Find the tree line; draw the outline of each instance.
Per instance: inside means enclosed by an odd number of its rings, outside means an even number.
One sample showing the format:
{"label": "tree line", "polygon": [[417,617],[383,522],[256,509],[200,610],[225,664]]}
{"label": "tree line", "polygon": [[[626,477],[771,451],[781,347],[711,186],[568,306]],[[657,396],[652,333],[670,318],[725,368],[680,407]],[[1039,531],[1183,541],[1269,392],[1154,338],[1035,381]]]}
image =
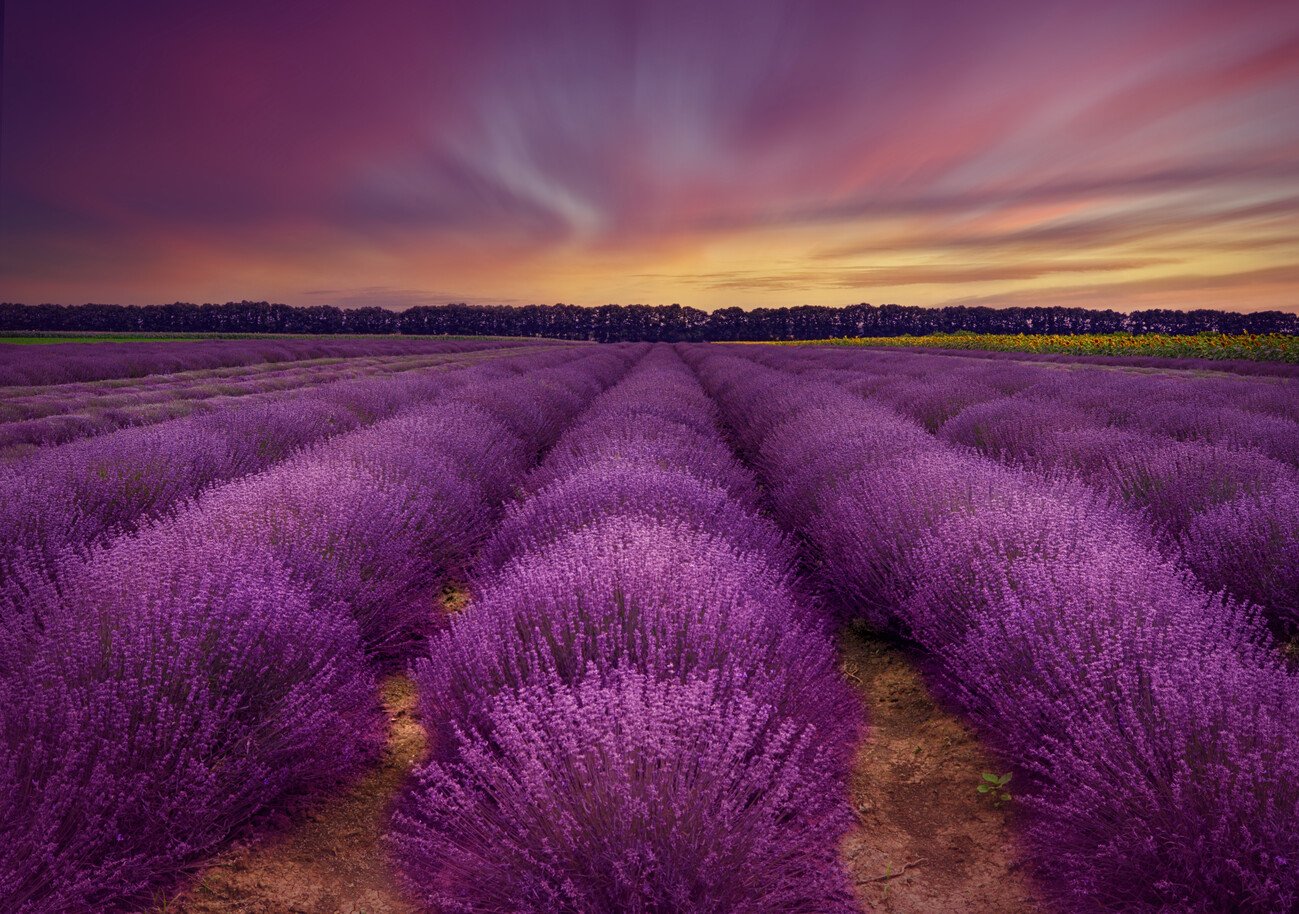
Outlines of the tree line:
{"label": "tree line", "polygon": [[768,341],[961,332],[984,333],[1276,333],[1299,334],[1299,315],[1275,311],[1244,313],[1207,309],[1188,311],[1165,309],[1124,312],[1061,307],[929,307],[859,304],[842,307],[802,306],[745,310],[735,307],[709,312],[683,306],[611,305],[591,307],[564,304],[515,306],[454,304],[412,307],[402,311],[373,307],[349,309],[330,306],[298,307],[275,303],[242,301],[222,304],[179,303],[147,306],[95,304],[72,305],[0,303],[0,331],[105,331],[151,333],[440,334],[540,337],[606,342],[629,341]]}

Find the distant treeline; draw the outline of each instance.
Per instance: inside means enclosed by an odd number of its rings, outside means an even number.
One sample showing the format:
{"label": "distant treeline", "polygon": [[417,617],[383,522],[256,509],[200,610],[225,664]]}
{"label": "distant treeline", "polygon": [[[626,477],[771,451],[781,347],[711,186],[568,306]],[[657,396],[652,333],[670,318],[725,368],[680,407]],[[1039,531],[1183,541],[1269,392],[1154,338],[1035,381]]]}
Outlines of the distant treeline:
{"label": "distant treeline", "polygon": [[400,312],[377,307],[347,309],[330,306],[297,307],[281,304],[245,301],[216,304],[179,303],[153,306],[20,304],[0,303],[0,330],[53,331],[104,331],[162,333],[435,334],[529,336],[598,341],[764,341],[910,335],[956,332],[1058,334],[1095,333],[1299,333],[1299,316],[1276,311],[1248,314],[1216,310],[1146,310],[1125,314],[1116,311],[1058,307],[926,307],[860,304],[843,307],[804,306],[754,309],[726,308],[711,313],[683,306],[612,305],[589,307],[562,304],[517,306],[472,305],[418,306]]}

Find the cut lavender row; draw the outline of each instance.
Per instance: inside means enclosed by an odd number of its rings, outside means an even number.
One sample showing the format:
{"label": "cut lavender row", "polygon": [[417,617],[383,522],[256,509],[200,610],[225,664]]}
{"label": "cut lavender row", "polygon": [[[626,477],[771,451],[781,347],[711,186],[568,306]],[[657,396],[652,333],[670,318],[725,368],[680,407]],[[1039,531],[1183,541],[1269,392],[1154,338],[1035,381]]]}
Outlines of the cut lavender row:
{"label": "cut lavender row", "polygon": [[[9,400],[2,411],[16,418],[0,422],[0,459],[13,460],[35,450],[109,432],[127,426],[139,426],[235,406],[252,406],[291,391],[364,378],[382,379],[397,373],[446,365],[467,365],[499,354],[487,351],[465,354],[329,360],[328,364],[286,368],[275,372],[260,372],[203,382],[171,382],[169,375],[152,375],[134,388],[108,391],[97,394],[54,392],[43,396]],[[512,350],[500,350],[500,356]]]}
{"label": "cut lavender row", "polygon": [[[47,417],[74,409],[128,405],[209,396],[211,392],[236,393],[245,388],[294,382],[356,369],[363,370],[384,365],[417,364],[470,354],[453,349],[447,352],[435,352],[410,355],[338,357],[252,364],[213,369],[154,374],[133,378],[122,378],[56,385],[0,388],[0,421],[7,422]],[[486,349],[475,351],[487,354],[509,350]]]}
{"label": "cut lavender row", "polygon": [[470,340],[452,341],[405,338],[339,339],[318,337],[307,339],[259,339],[113,343],[105,342],[46,345],[0,346],[0,387],[73,383],[234,366],[323,358],[365,355],[402,355],[527,345],[503,340]]}

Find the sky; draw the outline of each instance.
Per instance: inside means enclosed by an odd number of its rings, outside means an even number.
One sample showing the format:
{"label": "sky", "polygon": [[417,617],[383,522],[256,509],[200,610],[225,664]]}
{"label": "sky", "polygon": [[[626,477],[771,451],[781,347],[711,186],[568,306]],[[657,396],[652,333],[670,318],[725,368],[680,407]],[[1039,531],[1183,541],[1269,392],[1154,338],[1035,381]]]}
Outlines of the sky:
{"label": "sky", "polygon": [[0,113],[0,300],[61,303],[259,300],[351,306],[445,303],[678,303],[703,308],[852,303],[1043,305],[1299,310],[1299,3],[1267,0],[963,0],[591,0],[353,0],[221,0],[7,0]]}

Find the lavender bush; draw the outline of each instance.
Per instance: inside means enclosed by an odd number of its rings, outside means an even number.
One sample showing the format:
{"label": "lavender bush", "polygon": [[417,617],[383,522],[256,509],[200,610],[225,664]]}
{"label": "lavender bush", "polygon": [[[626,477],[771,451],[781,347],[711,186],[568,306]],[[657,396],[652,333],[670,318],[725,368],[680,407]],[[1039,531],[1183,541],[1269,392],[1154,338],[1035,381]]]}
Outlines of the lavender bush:
{"label": "lavender bush", "polygon": [[196,859],[210,853],[270,805],[336,784],[376,753],[382,724],[373,677],[364,663],[355,626],[344,607],[315,602],[285,567],[264,551],[230,546],[221,539],[198,540],[145,535],[67,573],[59,592],[52,588],[33,597],[27,607],[41,619],[42,635],[33,643],[4,651],[24,658],[21,669],[0,674],[0,896],[7,912],[70,914],[138,909]]}
{"label": "lavender bush", "polygon": [[724,529],[745,549],[778,553],[783,547],[783,536],[769,524],[753,524],[753,510],[734,498],[727,490],[682,471],[612,459],[551,483],[533,498],[511,505],[498,534],[486,545],[478,561],[480,575],[523,552],[540,550],[548,543],[570,531],[591,525],[614,513],[637,515],[647,520],[672,520],[704,530]]}
{"label": "lavender bush", "polygon": [[7,578],[18,563],[32,558],[45,559],[67,548],[87,545],[113,533],[127,531],[213,483],[259,470],[312,442],[359,427],[407,403],[424,399],[453,384],[454,373],[389,382],[361,381],[336,391],[328,389],[282,399],[248,409],[237,408],[117,432],[41,451],[0,469],[0,487],[14,495],[0,504],[0,518],[10,534],[0,548],[0,580]]}
{"label": "lavender bush", "polygon": [[835,849],[850,820],[843,802],[847,762],[859,726],[854,701],[837,674],[825,626],[795,579],[791,546],[756,509],[754,483],[725,450],[708,399],[679,359],[661,347],[603,396],[567,431],[529,481],[475,566],[475,601],[437,637],[417,669],[425,713],[437,731],[435,754],[402,799],[393,823],[392,848],[411,890],[431,906],[455,911],[850,911]]}
{"label": "lavender bush", "polygon": [[567,683],[628,668],[684,681],[702,673],[717,673],[717,688],[755,692],[785,717],[814,724],[830,746],[849,747],[856,725],[851,703],[827,650],[824,621],[809,608],[785,564],[741,549],[723,533],[702,532],[688,524],[616,514],[547,545],[542,563],[531,553],[514,560],[481,587],[483,596],[431,645],[422,680],[425,719],[469,728],[496,695],[546,680]]}
{"label": "lavender bush", "polygon": [[[816,369],[819,376],[909,415],[948,441],[973,447],[1003,462],[1056,474],[1074,474],[1144,513],[1164,541],[1208,585],[1261,604],[1280,631],[1293,633],[1299,626],[1293,594],[1299,589],[1299,565],[1284,558],[1299,548],[1299,421],[1299,398],[1291,382],[1145,376],[1113,371],[1041,369],[977,361],[938,374],[933,371],[954,365],[954,359],[890,353],[884,358],[821,358],[813,361],[842,367]],[[967,404],[950,415],[934,411],[947,402]]]}
{"label": "lavender bush", "polygon": [[528,344],[513,341],[473,340],[450,341],[404,338],[341,339],[319,337],[307,339],[256,339],[112,343],[114,342],[69,343],[47,346],[0,346],[0,387],[59,384],[216,368],[311,359],[365,355],[400,355],[523,346]]}
{"label": "lavender bush", "polygon": [[1197,575],[1210,587],[1226,589],[1266,608],[1293,630],[1299,629],[1299,528],[1299,488],[1289,486],[1275,490],[1251,493],[1213,506],[1191,520],[1181,535],[1181,553]]}
{"label": "lavender bush", "polygon": [[[1282,911],[1299,906],[1299,854],[1296,709],[1299,683],[1274,654],[1252,607],[1213,596],[1167,556],[1147,523],[1096,488],[1012,469],[907,430],[908,421],[835,385],[804,382],[739,359],[694,350],[694,359],[782,507],[812,503],[790,513],[846,612],[906,635],[926,649],[936,686],[974,722],[1016,777],[1016,798],[1035,871],[1061,911]],[[803,467],[800,455],[839,449],[852,451]],[[791,357],[762,356],[771,365]]]}
{"label": "lavender bush", "polygon": [[[473,400],[509,412],[521,397],[535,411],[532,440],[506,433],[483,406],[444,400],[316,447],[255,477],[213,490],[138,533],[92,549],[86,559],[57,554],[57,573],[24,565],[2,603],[7,624],[0,640],[0,822],[0,907],[29,914],[133,910],[174,884],[193,865],[286,804],[339,783],[374,755],[381,726],[372,664],[388,669],[413,651],[437,624],[436,597],[454,556],[468,551],[454,536],[479,537],[496,499],[572,412],[625,369],[627,357],[617,352],[545,354],[475,390]],[[478,485],[463,485],[474,465],[493,462]]]}
{"label": "lavender bush", "polygon": [[739,691],[720,696],[708,678],[673,683],[626,669],[608,680],[585,679],[573,684],[540,684],[502,695],[485,709],[493,740],[460,735],[453,762],[426,765],[405,798],[394,827],[401,860],[420,900],[437,910],[451,912],[642,912],[663,911],[833,914],[855,910],[844,895],[834,839],[848,825],[840,778],[824,769],[812,734],[784,722],[776,710]]}

